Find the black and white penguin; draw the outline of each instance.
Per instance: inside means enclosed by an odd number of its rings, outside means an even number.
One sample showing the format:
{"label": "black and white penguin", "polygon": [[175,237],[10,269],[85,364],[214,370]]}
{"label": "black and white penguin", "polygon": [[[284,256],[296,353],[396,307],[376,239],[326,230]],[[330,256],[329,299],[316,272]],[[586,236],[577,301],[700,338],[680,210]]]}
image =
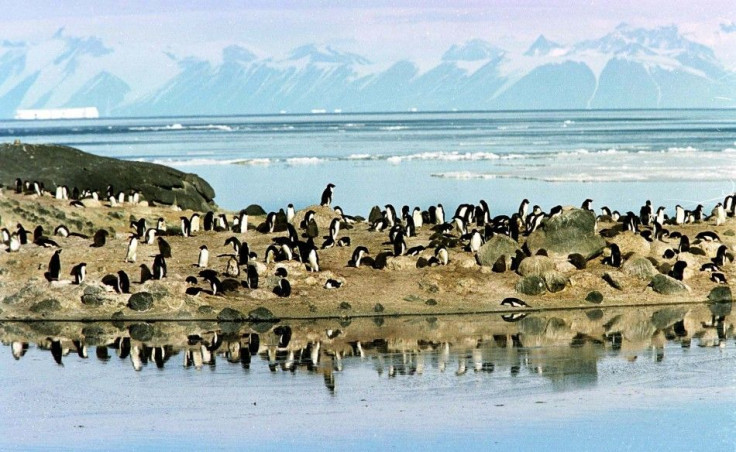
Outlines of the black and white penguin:
{"label": "black and white penguin", "polygon": [[340,220],[336,218],[334,218],[331,222],[329,228],[329,235],[332,239],[334,243],[338,240],[337,237],[338,234],[340,229]]}
{"label": "black and white penguin", "polygon": [[459,216],[454,216],[452,220],[453,220],[453,225],[460,235],[464,235],[467,234],[467,224],[463,218]]}
{"label": "black and white penguin", "polygon": [[204,231],[209,231],[213,230],[214,226],[214,212],[210,211],[209,211],[205,214],[203,223],[204,229]]}
{"label": "black and white penguin", "polygon": [[11,235],[8,229],[3,227],[0,231],[0,242],[4,244],[9,244]]}
{"label": "black and white penguin", "polygon": [[152,272],[147,265],[143,264],[139,265],[140,271],[140,284],[142,284],[149,280],[153,279],[153,274]]}
{"label": "black and white penguin", "polygon": [[677,280],[682,281],[684,277],[684,271],[687,266],[687,262],[683,261],[677,261],[674,265],[668,275]]}
{"label": "black and white penguin", "polygon": [[275,276],[283,278],[288,276],[288,270],[284,267],[278,267],[275,272]]}
{"label": "black and white penguin", "polygon": [[581,209],[593,212],[594,210],[592,207],[593,200],[591,199],[587,199],[582,203],[581,208]]}
{"label": "black and white penguin", "polygon": [[147,229],[147,224],[145,218],[140,218],[139,220],[135,221],[131,221],[130,226],[135,229],[138,236],[140,238],[144,237],[146,229]]}
{"label": "black and white penguin", "polygon": [[242,242],[238,250],[238,265],[247,265],[250,258],[250,250],[249,246],[247,242]]}
{"label": "black and white penguin", "polygon": [[402,256],[406,253],[407,249],[407,245],[405,236],[403,232],[399,231],[394,238],[392,242],[394,256]]}
{"label": "black and white penguin", "polygon": [[223,289],[221,281],[215,276],[211,276],[207,279],[210,284],[211,292],[212,295],[217,296],[221,296],[223,293]]}
{"label": "black and white penguin", "polygon": [[289,261],[293,260],[294,256],[294,252],[292,246],[288,244],[283,244],[282,243],[281,248],[283,254],[284,260]]}
{"label": "black and white penguin", "polygon": [[295,216],[295,210],[293,204],[289,203],[287,207],[286,215],[286,219],[288,224],[292,224]]}
{"label": "black and white penguin", "polygon": [[351,238],[349,237],[343,237],[339,239],[338,240],[336,244],[339,247],[347,247],[351,245]]}
{"label": "black and white penguin", "polygon": [[520,218],[524,219],[527,217],[528,209],[530,203],[528,199],[523,199],[518,209],[518,214]]}
{"label": "black and white penguin", "polygon": [[712,272],[720,272],[720,268],[714,263],[713,262],[710,262],[703,264],[700,269],[701,272],[705,271]]}
{"label": "black and white penguin", "polygon": [[86,275],[86,263],[82,262],[72,267],[70,275],[74,277],[74,284],[78,285],[85,281]]}
{"label": "black and white penguin", "polygon": [[215,219],[215,221],[214,230],[218,232],[226,231],[230,229],[226,214],[219,214]]}
{"label": "black and white penguin", "polygon": [[256,269],[255,265],[247,265],[247,281],[246,286],[251,289],[257,289],[259,284],[259,276]]}
{"label": "black and white penguin", "polygon": [[407,216],[405,223],[406,223],[405,228],[405,232],[406,236],[411,237],[415,237],[416,235],[416,229],[414,221],[412,216]]}
{"label": "black and white penguin", "polygon": [[412,213],[411,217],[413,221],[413,225],[415,229],[420,229],[423,225],[423,217],[421,209],[419,207],[415,207],[412,212]]}
{"label": "black and white penguin", "polygon": [[720,284],[727,284],[727,280],[725,274],[721,272],[712,272],[711,275],[710,279],[714,282]]}
{"label": "black and white penguin", "polygon": [[158,229],[150,228],[146,230],[144,242],[147,245],[152,245],[157,237]]}
{"label": "black and white penguin", "polygon": [[391,204],[387,204],[386,206],[385,204],[385,214],[384,216],[387,222],[389,227],[393,227],[398,221],[398,220],[395,208]]}
{"label": "black and white penguin", "polygon": [[234,236],[227,238],[223,246],[231,245],[235,254],[238,254],[240,250],[241,244],[240,240],[237,237]]}
{"label": "black and white penguin", "polygon": [[322,250],[327,249],[335,246],[335,241],[331,238],[333,237],[327,237],[327,238],[323,243],[321,247]]}
{"label": "black and white penguin", "polygon": [[679,246],[678,247],[678,251],[682,253],[683,252],[688,252],[690,249],[690,241],[687,235],[681,235],[680,240]]}
{"label": "black and white penguin", "polygon": [[407,250],[406,253],[407,256],[417,256],[423,251],[427,248],[426,247],[422,245],[419,245],[412,247]]}
{"label": "black and white penguin", "polygon": [[447,250],[444,246],[438,246],[435,250],[435,258],[436,258],[439,265],[447,265],[449,262],[449,254]]}
{"label": "black and white penguin", "polygon": [[369,255],[368,249],[364,246],[359,246],[354,249],[352,256],[348,265],[358,268],[360,267],[361,261],[363,257]]}
{"label": "black and white penguin", "polygon": [[276,221],[276,213],[274,212],[269,212],[267,215],[265,223],[266,227],[266,232],[269,233],[273,233],[275,229]]}
{"label": "black and white penguin", "polygon": [[199,232],[200,228],[200,215],[197,213],[193,213],[189,219],[189,232],[191,236],[191,234]]}
{"label": "black and white penguin", "polygon": [[119,293],[126,294],[130,293],[130,280],[128,276],[124,271],[121,270],[117,272],[118,277],[117,278],[117,288]]}
{"label": "black and white penguin", "polygon": [[291,294],[291,286],[289,282],[286,278],[280,278],[277,286],[273,289],[273,293],[280,297],[285,298],[289,297]]}
{"label": "black and white penguin", "polygon": [[509,297],[510,298],[505,298],[500,304],[501,306],[505,306],[517,308],[522,307],[529,307],[529,305],[525,302],[524,301],[517,298]]}
{"label": "black and white penguin", "polygon": [[265,254],[265,258],[264,262],[268,265],[268,264],[276,262],[277,258],[279,257],[279,253],[278,248],[274,245],[272,244],[267,247]]}
{"label": "black and white penguin", "polygon": [[15,181],[15,190],[16,194],[22,194],[23,190],[23,183],[21,179],[20,178],[16,178]]}
{"label": "black and white penguin", "polygon": [[163,217],[159,217],[157,220],[156,228],[155,229],[160,233],[166,232],[167,231],[167,227],[165,219]]}
{"label": "black and white penguin", "polygon": [[307,229],[309,223],[315,219],[315,212],[312,210],[310,210],[305,213],[303,220],[300,223],[299,227],[302,229]]}
{"label": "black and white penguin", "polygon": [[329,207],[332,201],[333,195],[333,189],[335,188],[335,184],[329,183],[326,187],[322,194],[321,199],[320,205],[324,207]]}
{"label": "black and white penguin", "polygon": [[696,239],[704,241],[716,241],[720,242],[720,238],[717,233],[716,233],[712,231],[705,231],[698,233],[695,237]]}
{"label": "black and white penguin", "polygon": [[189,237],[191,234],[191,224],[190,219],[184,216],[180,217],[180,225],[181,233],[183,237]]}
{"label": "black and white penguin", "polygon": [[28,242],[28,234],[24,227],[23,228],[22,224],[18,223],[17,226],[16,234],[21,245],[26,245]]}
{"label": "black and white penguin", "polygon": [[438,204],[435,210],[435,223],[438,224],[443,224],[445,221],[445,217],[444,208],[442,204]]}
{"label": "black and white penguin", "polygon": [[137,235],[131,234],[127,248],[126,252],[126,256],[124,262],[136,262],[137,256],[137,250],[138,240]]}
{"label": "black and white penguin", "polygon": [[730,194],[724,198],[723,207],[727,216],[732,217],[736,212],[736,199],[734,194]]}
{"label": "black and white penguin", "polygon": [[167,268],[165,258],[162,254],[158,254],[154,257],[153,268],[153,279],[159,280],[165,278],[167,273]]}
{"label": "black and white penguin", "polygon": [[471,233],[470,241],[468,246],[468,250],[473,253],[477,253],[483,243],[481,235],[476,229],[473,229]]}
{"label": "black and white penguin", "polygon": [[324,288],[327,289],[335,289],[339,288],[343,285],[340,281],[333,279],[328,279],[325,283]]}
{"label": "black and white penguin", "polygon": [[208,265],[209,256],[209,252],[207,247],[206,245],[202,245],[199,249],[200,249],[197,266],[200,268],[206,268]]}
{"label": "black and white penguin", "polygon": [[661,206],[657,209],[655,216],[654,214],[654,220],[655,222],[661,224],[659,225],[664,225],[665,219],[665,211],[666,211],[665,207]]}
{"label": "black and white penguin", "polygon": [[645,201],[645,205],[640,208],[639,219],[643,226],[649,226],[651,222],[653,215],[652,205],[650,200]]}
{"label": "black and white penguin", "polygon": [[312,245],[308,251],[307,260],[309,264],[311,272],[320,272],[319,263],[319,258],[317,248]]}
{"label": "black and white penguin", "polygon": [[63,250],[59,249],[54,252],[51,258],[48,265],[48,271],[45,275],[48,281],[58,281],[60,276],[61,270],[60,254]]}
{"label": "black and white penguin", "polygon": [[720,267],[724,266],[728,263],[732,262],[733,257],[728,254],[728,248],[726,245],[722,245],[717,249],[716,256],[713,260],[714,263]]}
{"label": "black and white penguin", "polygon": [[163,239],[162,237],[158,237],[158,243],[159,253],[165,258],[171,258],[172,256],[171,252],[171,248],[168,242]]}
{"label": "black and white penguin", "polygon": [[621,266],[621,254],[620,249],[618,245],[613,243],[608,246],[610,253],[611,254],[603,259],[603,264],[612,266],[617,268]]}
{"label": "black and white penguin", "polygon": [[678,225],[684,224],[686,221],[685,215],[685,211],[682,206],[681,207],[678,203],[675,208],[676,212],[674,223]]}
{"label": "black and white penguin", "polygon": [[55,228],[54,233],[55,236],[65,237],[69,237],[69,232],[68,228],[64,225],[60,225]]}

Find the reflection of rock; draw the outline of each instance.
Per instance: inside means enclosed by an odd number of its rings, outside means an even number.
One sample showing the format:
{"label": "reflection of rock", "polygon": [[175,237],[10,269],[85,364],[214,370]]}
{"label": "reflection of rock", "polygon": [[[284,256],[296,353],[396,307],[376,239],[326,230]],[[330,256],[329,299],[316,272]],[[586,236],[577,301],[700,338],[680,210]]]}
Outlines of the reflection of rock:
{"label": "reflection of rock", "polygon": [[566,256],[570,254],[577,253],[589,258],[600,252],[605,245],[604,240],[595,233],[595,213],[586,210],[573,208],[565,211],[558,216],[545,220],[541,226],[529,236],[526,243],[529,250],[534,254],[540,249],[544,249],[551,253]]}
{"label": "reflection of rock", "polygon": [[671,326],[683,318],[687,312],[687,309],[681,308],[664,308],[653,313],[651,320],[656,328],[662,330]]}
{"label": "reflection of rock", "polygon": [[271,311],[266,308],[262,307],[257,307],[259,308],[254,309],[249,312],[247,317],[249,321],[264,322],[278,321],[278,320]]}
{"label": "reflection of rock", "polygon": [[224,308],[218,313],[217,318],[218,321],[243,321],[247,318],[240,311],[230,308]]}
{"label": "reflection of rock", "polygon": [[137,323],[129,326],[129,333],[131,338],[143,342],[150,341],[154,335],[154,330],[153,326],[147,323]]}

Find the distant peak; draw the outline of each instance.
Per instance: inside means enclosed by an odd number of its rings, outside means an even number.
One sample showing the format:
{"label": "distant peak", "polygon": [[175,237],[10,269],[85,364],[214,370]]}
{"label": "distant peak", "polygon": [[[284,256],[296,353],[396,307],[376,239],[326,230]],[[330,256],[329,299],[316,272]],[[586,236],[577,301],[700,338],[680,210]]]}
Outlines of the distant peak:
{"label": "distant peak", "polygon": [[524,54],[526,56],[545,56],[551,53],[553,50],[562,48],[562,46],[555,42],[548,40],[545,36],[540,34],[539,36]]}
{"label": "distant peak", "polygon": [[466,42],[460,45],[453,45],[446,51],[442,57],[442,61],[474,61],[492,59],[502,57],[505,53],[505,51],[485,41],[479,39],[475,39]]}
{"label": "distant peak", "polygon": [[237,45],[231,45],[224,48],[222,52],[223,56],[223,60],[226,62],[242,62],[244,63],[253,61],[257,59],[257,57],[254,53],[247,49],[241,46]]}
{"label": "distant peak", "polygon": [[328,45],[324,46],[318,46],[314,44],[307,44],[292,50],[288,57],[288,60],[296,60],[305,59],[313,63],[353,64],[369,64],[370,61],[359,55],[352,53],[339,51]]}

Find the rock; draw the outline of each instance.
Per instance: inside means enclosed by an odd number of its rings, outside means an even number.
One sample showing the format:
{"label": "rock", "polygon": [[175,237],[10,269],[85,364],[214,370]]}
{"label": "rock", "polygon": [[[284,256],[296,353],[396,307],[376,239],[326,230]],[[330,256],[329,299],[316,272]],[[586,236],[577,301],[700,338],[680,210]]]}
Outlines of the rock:
{"label": "rock", "polygon": [[436,299],[430,298],[425,301],[425,304],[428,306],[436,306],[438,303]]}
{"label": "rock", "polygon": [[663,330],[671,326],[675,323],[683,319],[688,309],[680,308],[664,308],[653,313],[651,320],[653,325],[659,330]]}
{"label": "rock", "polygon": [[155,301],[159,301],[170,294],[169,289],[163,284],[157,281],[151,281],[146,287],[146,291],[150,293]]}
{"label": "rock", "polygon": [[388,256],[386,262],[385,269],[391,271],[400,271],[415,268],[415,263],[413,258],[409,256]]}
{"label": "rock", "polygon": [[516,285],[515,288],[517,292],[528,295],[538,295],[544,293],[546,289],[546,285],[544,279],[539,276],[530,276],[522,278]]}
{"label": "rock", "polygon": [[657,274],[652,279],[650,284],[655,292],[665,295],[671,295],[683,293],[687,293],[688,289],[686,285],[680,281],[665,275]]}
{"label": "rock", "polygon": [[256,322],[277,322],[279,319],[268,309],[263,307],[259,307],[248,312],[248,320]]}
{"label": "rock", "polygon": [[130,296],[127,306],[131,309],[137,311],[146,311],[152,308],[154,303],[154,298],[152,294],[148,292],[138,292]]}
{"label": "rock", "polygon": [[540,249],[544,249],[548,252],[564,256],[574,253],[580,253],[588,259],[600,252],[605,247],[605,241],[595,233],[595,213],[586,210],[573,208],[564,211],[558,216],[545,220],[540,227],[529,236],[525,244],[533,255]]}
{"label": "rock", "polygon": [[54,299],[46,299],[32,305],[29,309],[31,312],[44,314],[61,310],[61,304],[58,300]]}
{"label": "rock", "polygon": [[459,255],[454,258],[453,261],[458,268],[468,269],[477,267],[477,263],[475,259],[471,256]]}
{"label": "rock", "polygon": [[592,291],[587,294],[585,301],[595,304],[599,304],[602,303],[603,299],[603,295],[598,291]]}
{"label": "rock", "polygon": [[622,266],[622,270],[625,274],[636,277],[643,280],[649,280],[658,273],[651,261],[644,257],[635,254],[625,261]]}
{"label": "rock", "polygon": [[220,311],[217,315],[217,320],[221,322],[241,322],[247,319],[242,312],[231,308],[226,307]]}
{"label": "rock", "polygon": [[255,204],[251,204],[243,210],[249,216],[264,216],[266,215],[266,211],[259,205]]}
{"label": "rock", "polygon": [[729,302],[733,301],[732,297],[732,293],[730,287],[726,286],[719,286],[713,288],[708,295],[707,300],[716,303]]}
{"label": "rock", "polygon": [[555,269],[555,265],[551,258],[539,255],[541,256],[533,256],[523,259],[519,265],[517,272],[522,276],[540,276],[547,272],[551,271]]}
{"label": "rock", "polygon": [[213,307],[209,305],[202,305],[197,309],[197,313],[202,314],[213,314],[215,311]]}
{"label": "rock", "polygon": [[649,255],[650,251],[650,243],[640,235],[634,233],[630,231],[624,231],[619,234],[609,239],[609,243],[613,243],[619,246],[620,251],[623,256],[629,253],[634,253],[643,256]]}
{"label": "rock", "polygon": [[267,266],[263,263],[258,261],[252,260],[250,260],[248,264],[255,267],[256,272],[259,276],[263,276],[267,274],[268,270]]}
{"label": "rock", "polygon": [[383,216],[381,208],[378,206],[374,206],[371,210],[368,217],[368,222],[372,224],[373,223],[378,220],[382,218]]}
{"label": "rock", "polygon": [[[183,208],[204,211],[209,209],[214,203],[215,192],[207,182],[193,174],[187,174],[166,166],[145,162],[130,161],[98,156],[65,146],[38,144],[0,144],[0,160],[3,164],[0,168],[0,185],[12,186],[16,177],[25,180],[37,180],[44,183],[47,188],[62,185],[73,187],[96,189],[103,194],[108,184],[112,184],[116,191],[128,191],[134,188],[140,190],[143,199],[157,203],[170,205],[175,204]],[[33,165],[28,164],[28,160],[33,160]]]}
{"label": "rock", "polygon": [[98,286],[90,286],[85,287],[83,294],[81,298],[82,303],[89,306],[100,306],[109,300],[106,296],[106,291],[102,288]]}
{"label": "rock", "polygon": [[544,273],[542,277],[545,283],[546,287],[549,292],[554,293],[559,292],[565,289],[569,282],[569,278],[563,274],[555,270],[551,270]]}
{"label": "rock", "polygon": [[602,279],[608,283],[612,287],[617,290],[623,290],[623,285],[621,281],[621,274],[618,272],[606,272],[602,275]]}
{"label": "rock", "polygon": [[154,334],[154,330],[153,326],[147,323],[137,323],[129,326],[129,332],[131,339],[143,342],[149,341],[153,338]]}
{"label": "rock", "polygon": [[604,314],[603,310],[599,309],[592,309],[587,311],[586,312],[586,316],[587,316],[589,320],[594,321],[599,320],[603,318]]}
{"label": "rock", "polygon": [[339,309],[344,310],[348,310],[352,309],[352,307],[350,303],[346,302],[341,302],[339,305]]}
{"label": "rock", "polygon": [[374,307],[374,312],[375,312],[379,313],[384,311],[385,308],[384,307],[381,303],[376,303]]}
{"label": "rock", "polygon": [[483,266],[492,267],[501,256],[506,256],[507,264],[507,268],[511,266],[511,258],[515,256],[517,250],[520,250],[518,243],[506,235],[498,234],[492,237],[491,239],[481,246],[476,255],[477,263]]}
{"label": "rock", "polygon": [[296,212],[293,223],[298,229],[304,218],[306,213],[311,210],[315,212],[315,217],[316,227],[321,230],[328,231],[331,221],[336,218],[340,218],[332,208],[318,205],[312,205]]}

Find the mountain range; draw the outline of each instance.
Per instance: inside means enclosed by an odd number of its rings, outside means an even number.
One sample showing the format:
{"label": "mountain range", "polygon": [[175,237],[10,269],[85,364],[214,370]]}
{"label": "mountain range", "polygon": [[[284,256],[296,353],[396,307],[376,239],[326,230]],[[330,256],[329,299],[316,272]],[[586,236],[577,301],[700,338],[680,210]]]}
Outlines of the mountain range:
{"label": "mountain range", "polygon": [[672,108],[726,108],[736,106],[736,73],[726,68],[709,47],[685,38],[675,26],[644,29],[622,24],[604,36],[567,45],[556,43],[541,35],[523,53],[515,54],[479,39],[453,45],[431,65],[404,60],[376,65],[366,57],[326,46],[308,44],[294,49],[282,58],[260,56],[243,45],[232,42],[213,47],[208,58],[129,44],[111,44],[95,36],[77,37],[62,28],[43,42],[0,41],[0,118],[12,118],[18,108],[49,108],[98,107],[101,116],[161,116],[323,112],[461,110]]}

